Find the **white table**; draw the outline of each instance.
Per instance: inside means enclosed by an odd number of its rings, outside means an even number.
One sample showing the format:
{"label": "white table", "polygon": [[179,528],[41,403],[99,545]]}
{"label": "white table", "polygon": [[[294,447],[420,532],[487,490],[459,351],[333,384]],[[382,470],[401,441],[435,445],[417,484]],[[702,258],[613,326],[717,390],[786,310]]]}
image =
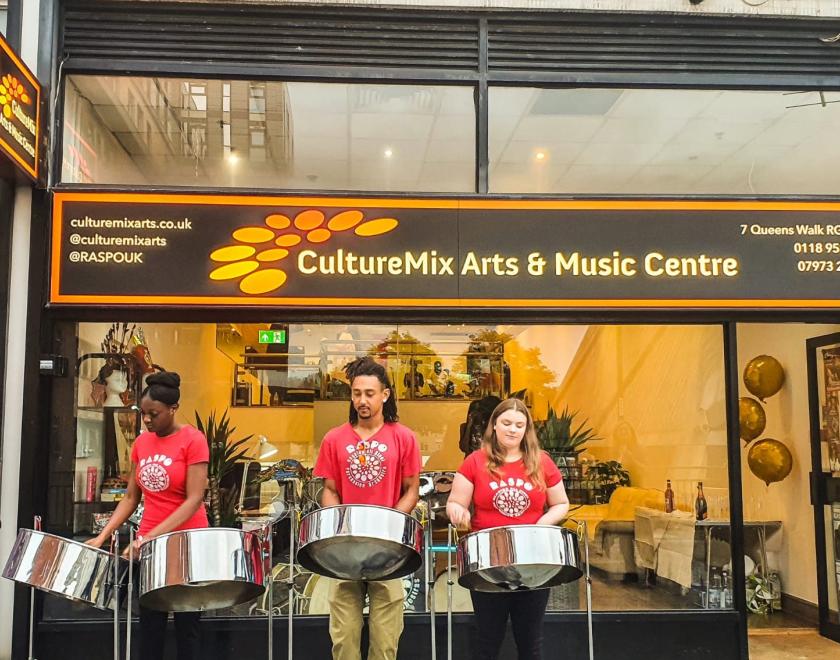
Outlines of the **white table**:
{"label": "white table", "polygon": [[[698,532],[702,531],[705,599],[705,604],[708,608],[708,595],[712,562],[712,540],[717,532],[730,536],[730,520],[712,520],[696,521],[692,513],[680,511],[669,513],[639,506],[635,512],[634,545],[636,562],[639,567],[653,570],[657,576],[669,579],[687,589],[692,587],[692,564],[695,554],[695,543]],[[782,521],[744,521],[745,536],[754,529],[762,574],[767,575],[767,536],[781,530]]]}

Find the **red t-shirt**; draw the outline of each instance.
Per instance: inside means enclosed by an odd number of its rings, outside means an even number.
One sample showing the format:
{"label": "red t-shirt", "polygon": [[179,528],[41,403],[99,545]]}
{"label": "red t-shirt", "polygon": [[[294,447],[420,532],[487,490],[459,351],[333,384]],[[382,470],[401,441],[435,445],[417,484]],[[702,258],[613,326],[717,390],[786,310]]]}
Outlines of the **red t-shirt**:
{"label": "red t-shirt", "polygon": [[418,475],[422,467],[418,443],[412,431],[398,423],[385,423],[375,435],[366,440],[361,440],[350,423],[346,423],[327,432],[322,442],[314,469],[314,476],[334,480],[342,504],[368,504],[394,508],[400,499],[402,478]]}
{"label": "red t-shirt", "polygon": [[[474,485],[473,495],[474,511],[471,522],[473,531],[489,528],[517,524],[535,524],[544,513],[547,499],[546,490],[541,490],[530,482],[522,459],[499,466],[500,479],[487,471],[487,455],[480,449],[470,454],[465,460],[458,471]],[[542,467],[546,488],[550,488],[558,484],[562,479],[562,475],[547,453],[541,451]]]}
{"label": "red t-shirt", "polygon": [[[136,479],[144,495],[144,509],[138,535],[143,536],[172,514],[186,500],[186,486],[187,466],[209,461],[209,450],[205,436],[191,425],[184,425],[176,432],[163,438],[152,432],[145,432],[138,436],[132,448],[131,459],[136,467]],[[177,529],[182,530],[208,527],[207,516],[203,502],[194,515]]]}

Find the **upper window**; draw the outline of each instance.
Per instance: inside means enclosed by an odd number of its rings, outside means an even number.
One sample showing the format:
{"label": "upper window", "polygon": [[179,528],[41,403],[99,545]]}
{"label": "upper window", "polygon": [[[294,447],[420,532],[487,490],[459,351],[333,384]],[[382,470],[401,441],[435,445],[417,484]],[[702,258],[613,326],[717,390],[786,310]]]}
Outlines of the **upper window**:
{"label": "upper window", "polygon": [[833,165],[834,141],[840,146],[840,93],[761,91],[617,89],[553,89],[493,87],[489,95],[490,189],[494,193],[767,195],[772,194],[837,194],[840,177]]}
{"label": "upper window", "polygon": [[62,176],[63,183],[85,183],[295,189],[442,192],[473,192],[475,188],[475,113],[472,87],[182,79],[74,75],[67,78],[65,99]]}

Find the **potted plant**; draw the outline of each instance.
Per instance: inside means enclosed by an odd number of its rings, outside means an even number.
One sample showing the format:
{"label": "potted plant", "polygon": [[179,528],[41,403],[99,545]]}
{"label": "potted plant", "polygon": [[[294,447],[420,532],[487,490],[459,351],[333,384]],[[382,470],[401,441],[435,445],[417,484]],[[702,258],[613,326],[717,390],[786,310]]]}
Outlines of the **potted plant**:
{"label": "potted plant", "polygon": [[195,411],[197,429],[204,434],[207,440],[209,451],[208,478],[208,514],[210,525],[216,527],[228,527],[236,525],[236,505],[239,499],[239,490],[242,486],[231,488],[222,488],[221,484],[223,477],[231,471],[237,461],[245,457],[248,451],[242,447],[254,436],[250,435],[231,442],[230,439],[236,429],[229,424],[228,412],[226,408],[220,419],[216,421],[216,411],[212,410],[205,423]]}
{"label": "potted plant", "polygon": [[572,504],[585,503],[586,495],[582,480],[582,471],[577,459],[580,453],[584,451],[586,443],[600,439],[592,428],[586,426],[588,419],[575,426],[576,412],[570,412],[567,405],[559,415],[549,406],[547,419],[535,422],[535,429],[540,446],[546,450],[560,469],[564,479],[567,493]]}
{"label": "potted plant", "polygon": [[549,406],[547,419],[535,422],[536,434],[542,448],[549,452],[553,456],[559,455],[576,457],[585,450],[586,443],[591,441],[600,440],[593,429],[586,427],[587,419],[575,427],[573,422],[578,412],[569,412],[567,405],[559,415]]}
{"label": "potted plant", "polygon": [[587,478],[592,481],[595,489],[598,502],[603,503],[608,502],[611,495],[618,486],[630,486],[630,476],[628,471],[624,469],[621,463],[612,459],[611,461],[602,461],[592,464],[587,471]]}

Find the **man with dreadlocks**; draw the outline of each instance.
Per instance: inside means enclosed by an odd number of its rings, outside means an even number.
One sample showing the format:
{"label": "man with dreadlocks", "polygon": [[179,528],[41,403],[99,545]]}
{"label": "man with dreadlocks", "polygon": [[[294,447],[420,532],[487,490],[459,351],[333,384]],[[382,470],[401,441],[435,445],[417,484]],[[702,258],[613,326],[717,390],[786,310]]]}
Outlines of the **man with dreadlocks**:
{"label": "man with dreadlocks", "polygon": [[[384,367],[369,357],[362,357],[348,364],[344,369],[351,387],[349,422],[329,431],[323,439],[313,475],[324,478],[322,506],[362,504],[385,506],[410,514],[419,499],[419,474],[422,467],[418,443],[412,431],[399,423],[394,392]],[[333,660],[361,660],[361,638],[365,593],[369,599],[369,645],[368,660],[395,660],[403,625],[403,588],[401,579],[374,582],[333,580],[330,589],[330,630]]]}

